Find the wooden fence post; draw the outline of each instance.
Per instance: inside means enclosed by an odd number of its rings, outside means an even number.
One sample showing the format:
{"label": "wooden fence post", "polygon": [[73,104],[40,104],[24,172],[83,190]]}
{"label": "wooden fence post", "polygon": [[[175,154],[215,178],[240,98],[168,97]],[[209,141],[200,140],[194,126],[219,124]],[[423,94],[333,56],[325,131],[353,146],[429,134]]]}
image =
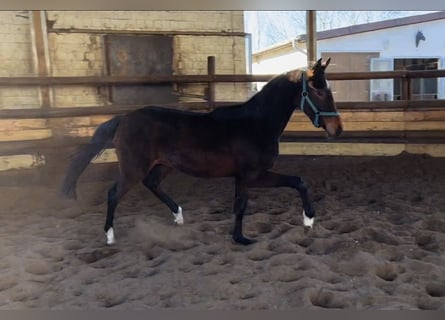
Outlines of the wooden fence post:
{"label": "wooden fence post", "polygon": [[317,51],[316,18],[316,11],[314,10],[309,10],[307,11],[306,12],[306,28],[307,32],[306,34],[307,56],[307,65],[308,67],[317,60]]}
{"label": "wooden fence post", "polygon": [[[35,69],[37,76],[49,76],[50,72],[50,63],[48,43],[48,38],[46,16],[45,11],[39,11],[30,11],[30,27],[32,43],[33,57]],[[41,85],[39,91],[41,108],[48,108],[52,106],[51,90],[53,89],[46,85]]]}
{"label": "wooden fence post", "polygon": [[[215,83],[212,78],[211,80],[212,81],[208,83],[208,90],[207,95],[208,105],[210,109],[213,109],[215,105]],[[207,63],[208,75],[211,77],[215,75],[216,71],[215,60],[215,56],[208,56],[207,59]]]}
{"label": "wooden fence post", "polygon": [[402,83],[401,101],[402,100],[407,100],[407,101],[411,100],[411,83],[412,79],[408,74],[407,76],[406,72],[404,76],[400,78]]}

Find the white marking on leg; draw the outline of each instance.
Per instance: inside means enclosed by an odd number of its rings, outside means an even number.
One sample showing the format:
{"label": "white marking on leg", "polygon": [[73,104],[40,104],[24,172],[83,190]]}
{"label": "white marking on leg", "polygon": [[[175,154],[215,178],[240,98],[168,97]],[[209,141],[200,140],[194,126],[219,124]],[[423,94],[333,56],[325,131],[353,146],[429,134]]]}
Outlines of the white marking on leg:
{"label": "white marking on leg", "polygon": [[183,225],[184,223],[184,219],[182,213],[182,209],[179,205],[178,207],[178,212],[176,213],[172,212],[173,216],[175,217],[174,222],[179,225]]}
{"label": "white marking on leg", "polygon": [[303,211],[303,223],[305,227],[306,227],[312,228],[313,227],[314,219],[315,218],[310,218],[307,216],[306,215],[304,209]]}
{"label": "white marking on leg", "polygon": [[107,245],[110,245],[115,243],[114,233],[113,228],[110,228],[106,233],[107,241]]}

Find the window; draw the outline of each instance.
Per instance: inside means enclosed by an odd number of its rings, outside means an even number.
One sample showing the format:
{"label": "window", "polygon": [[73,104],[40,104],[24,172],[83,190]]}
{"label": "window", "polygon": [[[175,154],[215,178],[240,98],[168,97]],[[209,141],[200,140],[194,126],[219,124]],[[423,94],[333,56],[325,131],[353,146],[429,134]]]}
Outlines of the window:
{"label": "window", "polygon": [[[389,101],[393,100],[394,83],[392,79],[370,79],[370,101]],[[393,71],[393,59],[383,58],[372,58],[370,66],[371,71]]]}
{"label": "window", "polygon": [[[417,78],[411,80],[411,99],[416,100],[432,100],[437,99],[438,89],[438,82],[436,78]],[[394,70],[438,70],[438,58],[413,58],[411,59],[394,59]],[[394,79],[394,99],[401,100],[401,89],[402,83],[401,79]]]}
{"label": "window", "polygon": [[[371,60],[371,71],[413,70],[434,70],[438,69],[439,58],[400,58],[395,59],[389,58],[376,58]],[[402,99],[402,79],[372,79],[370,82],[370,101],[385,101],[398,100]],[[438,99],[438,83],[442,80],[435,78],[419,78],[411,80],[411,99],[416,100],[431,100]]]}

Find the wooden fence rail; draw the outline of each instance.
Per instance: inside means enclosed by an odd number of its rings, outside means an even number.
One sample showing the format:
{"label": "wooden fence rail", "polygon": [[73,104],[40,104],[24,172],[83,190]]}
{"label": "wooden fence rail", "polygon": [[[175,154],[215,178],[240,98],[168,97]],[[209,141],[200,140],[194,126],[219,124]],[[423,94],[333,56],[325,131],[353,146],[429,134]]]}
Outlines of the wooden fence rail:
{"label": "wooden fence rail", "polygon": [[[286,129],[286,135],[279,151],[284,154],[336,154],[387,155],[396,154],[403,150],[419,153],[423,152],[445,157],[445,100],[436,100],[420,101],[411,99],[411,80],[418,78],[438,78],[445,77],[445,70],[430,70],[426,71],[397,71],[328,73],[327,78],[332,81],[383,79],[402,79],[402,100],[390,101],[338,101],[337,106],[341,110],[345,123],[345,133],[339,143],[325,143],[322,130],[314,128],[301,113],[295,113]],[[0,129],[0,135],[4,138],[0,143],[0,156],[29,155],[44,155],[46,166],[51,166],[55,164],[65,148],[71,148],[79,143],[87,140],[97,125],[113,115],[122,114],[141,107],[143,105],[111,105],[84,107],[48,107],[43,104],[41,108],[25,109],[0,109],[0,121],[4,127]],[[0,87],[40,86],[45,87],[70,86],[78,85],[100,87],[116,85],[137,85],[201,83],[207,85],[206,101],[169,104],[162,105],[191,110],[206,110],[236,102],[215,102],[215,87],[217,83],[267,82],[276,75],[216,74],[215,61],[214,57],[208,57],[207,75],[163,75],[116,77],[118,76],[62,76],[0,77]],[[29,163],[34,163],[32,158]]]}
{"label": "wooden fence rail", "polygon": [[[208,75],[167,75],[133,76],[124,77],[120,76],[41,76],[19,77],[0,77],[0,87],[19,86],[59,86],[82,85],[94,86],[127,85],[173,84],[202,83],[208,84],[207,102],[187,103],[174,104],[179,108],[190,109],[203,109],[228,104],[215,101],[215,83],[249,82],[265,82],[276,76],[271,74],[267,75],[260,75],[236,74],[229,75],[215,74],[215,57],[208,57]],[[339,109],[361,109],[365,110],[384,109],[419,109],[441,107],[445,107],[445,101],[441,100],[427,101],[411,101],[410,83],[411,79],[424,78],[445,77],[445,70],[411,71],[356,72],[334,73],[328,73],[328,79],[333,81],[399,78],[402,79],[402,100],[381,102],[371,101],[337,102]],[[112,105],[106,106],[60,108],[22,109],[17,110],[11,109],[0,110],[0,119],[47,118],[68,117],[111,114],[118,114],[139,108],[141,105]]]}
{"label": "wooden fence rail", "polygon": [[[203,83],[246,82],[265,82],[277,75],[273,74],[255,75],[247,74],[204,74],[202,75],[161,75],[139,76],[39,76],[17,77],[0,77],[0,86],[39,86],[46,85],[50,86],[71,85],[93,85],[97,86],[112,85],[156,84],[179,83]],[[328,80],[358,80],[381,79],[397,78],[404,79],[445,77],[445,70],[438,70],[414,71],[390,71],[368,72],[345,72],[327,73]]]}
{"label": "wooden fence rail", "polygon": [[[102,115],[113,115],[122,114],[143,107],[143,105],[111,105],[107,106],[77,107],[26,109],[10,109],[0,110],[0,119],[48,119],[55,118],[78,117]],[[343,110],[372,111],[376,110],[385,111],[385,110],[406,109],[412,110],[441,109],[445,110],[445,100],[430,100],[426,101],[416,100],[398,100],[396,101],[375,101],[337,102],[338,109]],[[209,107],[207,102],[190,102],[186,103],[162,104],[166,107],[171,106],[186,110],[204,110]],[[212,106],[217,107],[232,104],[237,102],[215,102]]]}

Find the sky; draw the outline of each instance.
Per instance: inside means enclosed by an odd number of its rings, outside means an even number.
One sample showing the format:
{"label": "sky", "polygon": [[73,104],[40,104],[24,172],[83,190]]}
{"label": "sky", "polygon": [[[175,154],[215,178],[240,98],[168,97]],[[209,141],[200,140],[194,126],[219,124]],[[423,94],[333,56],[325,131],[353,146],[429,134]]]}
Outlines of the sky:
{"label": "sky", "polygon": [[[245,31],[252,34],[252,51],[254,52],[284,41],[294,38],[298,35],[306,33],[306,11],[245,11]],[[434,11],[316,11],[317,25],[317,31],[321,31],[354,25],[404,17],[429,13]]]}

